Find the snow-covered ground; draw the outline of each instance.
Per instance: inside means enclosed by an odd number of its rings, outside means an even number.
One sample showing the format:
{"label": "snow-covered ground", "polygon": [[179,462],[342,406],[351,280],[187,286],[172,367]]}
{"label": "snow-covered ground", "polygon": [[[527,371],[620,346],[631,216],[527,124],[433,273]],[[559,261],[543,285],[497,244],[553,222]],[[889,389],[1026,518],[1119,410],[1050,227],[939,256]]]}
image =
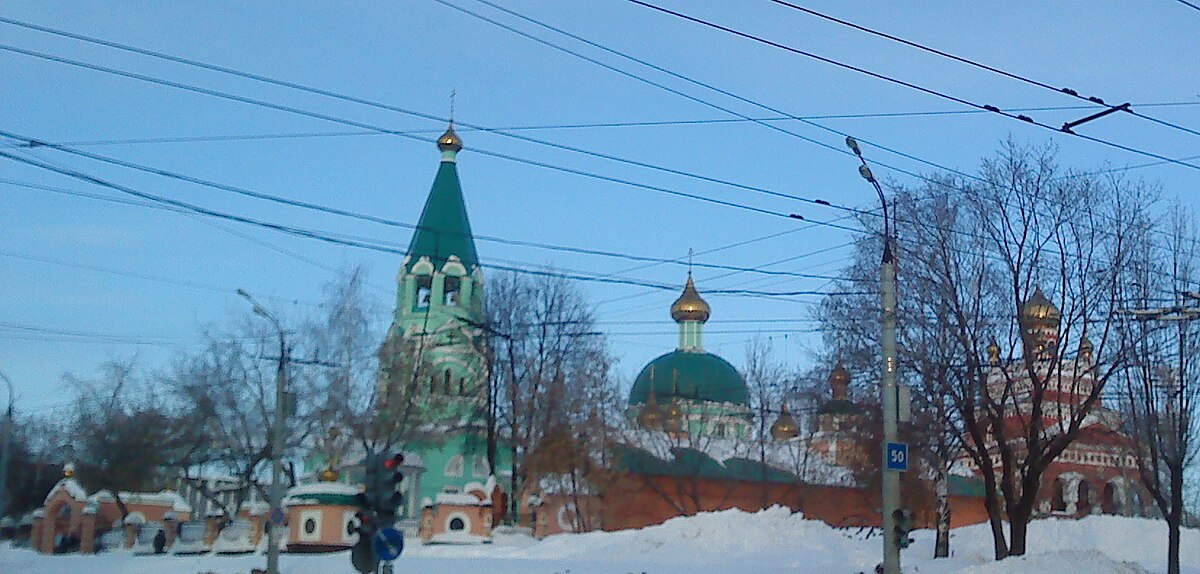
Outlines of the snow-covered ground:
{"label": "snow-covered ground", "polygon": [[[503,574],[697,574],[743,572],[791,572],[844,573],[871,572],[879,558],[879,538],[855,539],[856,531],[837,530],[779,508],[754,513],[727,511],[671,520],[664,524],[636,531],[563,535],[539,541],[519,536],[505,536],[486,546],[423,546],[412,542],[396,565],[396,573],[459,574],[470,571]],[[997,563],[990,560],[990,533],[983,525],[954,530],[951,559],[932,561],[933,532],[915,532],[916,543],[903,554],[905,572],[975,574],[1053,573],[1060,574],[1139,574],[1165,572],[1165,524],[1152,520],[1099,516],[1080,520],[1041,520],[1030,526],[1031,554]],[[93,556],[41,556],[27,550],[0,548],[0,572],[7,574],[52,574],[82,572],[101,574],[208,574],[244,574],[266,562],[262,556],[135,557],[125,551]],[[284,555],[281,566],[285,574],[352,574],[347,552],[323,555]],[[1200,574],[1200,531],[1183,532],[1183,574]]]}

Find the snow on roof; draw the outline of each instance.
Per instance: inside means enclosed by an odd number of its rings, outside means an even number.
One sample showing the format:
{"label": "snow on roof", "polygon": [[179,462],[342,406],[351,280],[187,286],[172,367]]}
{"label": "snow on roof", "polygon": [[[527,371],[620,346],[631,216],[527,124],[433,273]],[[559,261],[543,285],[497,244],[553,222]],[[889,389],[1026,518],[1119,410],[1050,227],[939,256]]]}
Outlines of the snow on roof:
{"label": "snow on roof", "polygon": [[287,490],[286,497],[322,494],[357,495],[361,490],[356,486],[338,482],[317,482],[313,483],[299,485]]}
{"label": "snow on roof", "polygon": [[543,495],[566,494],[595,494],[595,491],[591,484],[581,477],[564,474],[543,475],[538,481],[538,488]]}
{"label": "snow on roof", "polygon": [[642,450],[660,460],[668,463],[677,459],[677,454],[681,449],[694,451],[702,453],[723,467],[729,467],[732,461],[763,462],[768,466],[796,477],[805,483],[838,486],[853,486],[855,482],[850,469],[836,464],[822,453],[814,449],[802,438],[785,441],[766,440],[761,452],[758,441],[751,439],[726,438],[711,436],[691,436],[674,439],[664,432],[639,429],[632,429],[624,432],[621,443]]}
{"label": "snow on roof", "polygon": [[[165,491],[153,493],[120,491],[120,498],[126,504],[140,504],[156,506],[170,506],[173,511],[192,513],[192,508],[184,498],[174,491]],[[110,491],[105,490],[88,497],[88,501],[97,503],[108,502],[116,502]]]}
{"label": "snow on roof", "polygon": [[284,505],[319,504],[323,502],[345,500],[345,497],[353,497],[361,492],[359,486],[336,482],[316,482],[296,486],[288,490],[284,498]]}
{"label": "snow on roof", "polygon": [[491,506],[491,500],[481,500],[474,496],[468,494],[452,493],[438,493],[435,497],[435,504],[441,504],[467,506]]}
{"label": "snow on roof", "polygon": [[49,502],[52,496],[61,488],[73,499],[79,501],[84,501],[88,500],[88,494],[81,484],[73,478],[63,478],[52,488],[43,501],[43,505]]}

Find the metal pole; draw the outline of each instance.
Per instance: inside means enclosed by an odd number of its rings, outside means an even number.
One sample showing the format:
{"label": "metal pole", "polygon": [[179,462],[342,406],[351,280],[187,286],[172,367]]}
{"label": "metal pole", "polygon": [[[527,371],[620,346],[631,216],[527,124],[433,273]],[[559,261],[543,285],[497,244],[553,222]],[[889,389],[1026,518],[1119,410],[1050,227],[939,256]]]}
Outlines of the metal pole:
{"label": "metal pole", "polygon": [[0,371],[0,379],[4,380],[8,389],[8,403],[3,433],[0,445],[0,519],[7,515],[8,508],[8,501],[7,478],[10,455],[13,426],[13,404],[14,396],[12,382]]}
{"label": "metal pole", "polygon": [[895,511],[899,509],[900,489],[899,471],[887,470],[885,460],[888,443],[897,442],[896,328],[897,314],[895,266],[890,237],[885,239],[884,251],[881,266],[882,316],[883,375],[882,380],[883,436],[880,464],[882,475],[882,506],[884,537],[884,574],[900,574],[899,544],[895,534]]}
{"label": "metal pole", "polygon": [[245,290],[238,289],[236,293],[252,304],[254,313],[270,321],[278,333],[280,346],[276,382],[274,414],[271,436],[272,474],[272,482],[269,492],[271,511],[268,516],[270,527],[268,534],[267,565],[267,574],[279,574],[279,537],[280,525],[273,523],[272,516],[282,512],[283,487],[282,482],[282,451],[284,438],[286,367],[289,359],[285,332],[278,320],[270,314]]}
{"label": "metal pole", "polygon": [[[286,368],[288,357],[284,331],[279,328],[280,355],[277,371],[274,416],[271,441],[272,463],[272,484],[270,490],[272,513],[282,512],[283,485],[282,480],[282,452],[284,435]],[[267,574],[279,574],[279,537],[281,525],[272,523],[268,539]]]}
{"label": "metal pole", "polygon": [[875,189],[881,204],[884,227],[883,238],[883,253],[880,267],[881,287],[882,319],[881,345],[883,354],[881,399],[883,414],[883,435],[879,462],[881,475],[881,506],[883,533],[883,574],[901,574],[899,544],[896,534],[895,512],[899,509],[900,497],[900,471],[888,470],[886,461],[888,444],[898,442],[898,393],[896,381],[897,355],[896,345],[897,301],[895,258],[892,242],[888,205],[881,186],[866,163],[858,143],[849,135],[846,139],[847,146],[860,160],[859,172]]}

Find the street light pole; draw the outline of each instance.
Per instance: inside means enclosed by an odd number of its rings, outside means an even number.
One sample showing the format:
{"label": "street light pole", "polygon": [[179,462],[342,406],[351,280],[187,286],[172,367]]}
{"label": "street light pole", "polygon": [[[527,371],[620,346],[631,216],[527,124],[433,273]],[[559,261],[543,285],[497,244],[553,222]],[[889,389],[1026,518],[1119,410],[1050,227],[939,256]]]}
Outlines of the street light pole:
{"label": "street light pole", "polygon": [[271,510],[267,519],[271,525],[268,535],[267,574],[279,574],[279,543],[280,525],[275,522],[274,517],[282,512],[282,452],[284,435],[286,368],[288,357],[285,332],[278,320],[257,303],[249,293],[242,289],[238,289],[237,294],[251,303],[255,314],[268,320],[278,332],[280,349],[276,380],[274,415],[271,437],[272,471],[272,483],[269,491]]}
{"label": "street light pole", "polygon": [[880,464],[882,479],[883,574],[900,574],[900,547],[896,532],[896,513],[900,505],[900,476],[898,470],[889,470],[884,459],[887,455],[889,443],[895,443],[898,439],[898,394],[896,381],[897,351],[896,342],[897,304],[895,262],[887,202],[881,186],[867,165],[856,140],[848,136],[845,143],[860,160],[859,174],[874,186],[880,200],[884,218],[883,253],[880,267],[882,314],[882,327],[881,340],[883,356],[882,385],[883,435]]}
{"label": "street light pole", "polygon": [[8,493],[7,478],[10,456],[13,427],[13,405],[14,397],[13,386],[10,379],[1,371],[0,378],[6,383],[8,391],[8,403],[4,425],[0,446],[0,518],[6,517],[8,510]]}

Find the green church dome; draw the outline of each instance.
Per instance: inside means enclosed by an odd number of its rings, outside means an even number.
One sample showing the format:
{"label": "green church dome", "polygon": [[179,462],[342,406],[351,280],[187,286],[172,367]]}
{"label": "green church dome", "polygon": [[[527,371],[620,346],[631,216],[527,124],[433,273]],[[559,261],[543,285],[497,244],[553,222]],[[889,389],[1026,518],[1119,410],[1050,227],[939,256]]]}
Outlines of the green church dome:
{"label": "green church dome", "polygon": [[709,353],[676,350],[658,357],[645,366],[636,379],[630,393],[629,405],[644,404],[648,399],[652,384],[657,401],[661,403],[675,396],[686,399],[743,405],[748,405],[748,390],[741,376],[733,366],[719,356]]}

